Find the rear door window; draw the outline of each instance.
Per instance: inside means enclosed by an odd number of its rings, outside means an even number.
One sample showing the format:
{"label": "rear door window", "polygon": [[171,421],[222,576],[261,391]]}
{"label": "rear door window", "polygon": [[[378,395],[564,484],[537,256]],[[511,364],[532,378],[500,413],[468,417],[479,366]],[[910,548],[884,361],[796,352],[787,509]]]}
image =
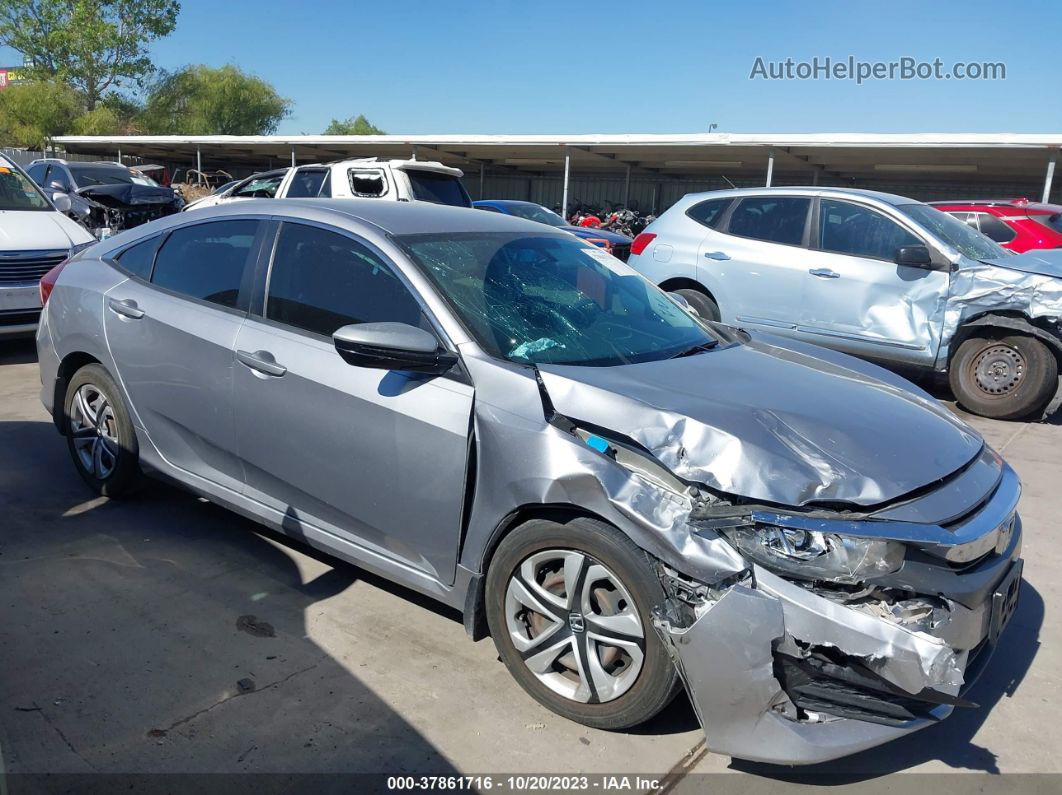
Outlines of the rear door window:
{"label": "rear door window", "polygon": [[893,261],[899,247],[921,245],[922,241],[895,222],[876,210],[858,204],[822,198],[819,211],[820,248],[828,252]]}
{"label": "rear door window", "polygon": [[419,169],[406,169],[406,173],[411,185],[413,196],[416,200],[446,205],[465,207],[471,207],[472,203],[470,198],[459,178],[454,175]]}
{"label": "rear door window", "polygon": [[330,184],[330,168],[300,168],[294,176],[286,194],[287,198],[302,198],[307,197],[314,198],[331,195]]}
{"label": "rear door window", "polygon": [[811,205],[811,198],[764,196],[741,199],[732,213],[727,230],[729,234],[770,242],[791,245],[799,245],[803,242],[805,226]]}
{"label": "rear door window", "polygon": [[171,233],[156,256],[151,281],[155,285],[189,297],[228,307],[236,307],[244,273],[259,225],[258,221],[241,219],[210,222],[179,228]]}

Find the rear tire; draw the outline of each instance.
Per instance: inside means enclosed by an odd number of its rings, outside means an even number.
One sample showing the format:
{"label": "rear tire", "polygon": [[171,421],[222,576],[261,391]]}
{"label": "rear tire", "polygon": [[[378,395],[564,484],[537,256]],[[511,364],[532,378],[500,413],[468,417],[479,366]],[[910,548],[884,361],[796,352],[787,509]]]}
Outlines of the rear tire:
{"label": "rear tire", "polygon": [[1041,412],[1055,393],[1058,383],[1058,362],[1044,343],[1034,337],[1018,334],[1006,336],[1002,333],[968,338],[959,346],[950,364],[949,379],[951,388],[961,406],[975,414],[1001,420],[1021,419]]}
{"label": "rear tire", "polygon": [[[648,555],[613,527],[592,519],[577,517],[565,523],[534,519],[512,531],[500,544],[487,572],[485,597],[487,620],[500,657],[519,684],[539,703],[567,719],[592,727],[612,730],[629,728],[650,719],[671,702],[681,686],[676,669],[652,625],[650,609],[664,600],[664,591]],[[603,637],[619,639],[619,646],[602,642]],[[538,612],[526,607],[528,602],[539,604]]]}
{"label": "rear tire", "polygon": [[79,369],[68,382],[64,402],[64,428],[71,457],[80,476],[97,493],[112,499],[131,493],[141,484],[138,444],[133,426],[117,385],[106,370],[100,364],[90,364]]}
{"label": "rear tire", "polygon": [[712,321],[720,321],[721,317],[719,308],[716,302],[711,298],[698,290],[687,288],[672,291],[683,298],[694,309],[701,318]]}

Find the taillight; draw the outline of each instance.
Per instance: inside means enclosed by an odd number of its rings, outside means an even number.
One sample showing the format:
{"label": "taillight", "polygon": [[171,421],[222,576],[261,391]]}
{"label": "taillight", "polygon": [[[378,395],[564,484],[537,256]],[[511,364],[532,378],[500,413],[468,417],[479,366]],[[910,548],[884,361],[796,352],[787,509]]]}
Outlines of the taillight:
{"label": "taillight", "polygon": [[42,308],[45,305],[63,268],[69,263],[70,259],[68,258],[53,267],[45,274],[41,278],[39,284],[39,290]]}
{"label": "taillight", "polygon": [[643,232],[637,235],[632,242],[630,252],[633,255],[641,255],[646,247],[658,236],[656,234]]}

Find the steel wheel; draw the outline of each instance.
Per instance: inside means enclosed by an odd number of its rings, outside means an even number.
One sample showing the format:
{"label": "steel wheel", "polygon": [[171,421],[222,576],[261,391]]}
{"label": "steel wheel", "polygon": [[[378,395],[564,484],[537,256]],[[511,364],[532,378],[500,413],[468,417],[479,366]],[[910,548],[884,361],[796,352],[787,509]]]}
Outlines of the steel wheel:
{"label": "steel wheel", "polygon": [[974,382],[982,392],[993,397],[1001,396],[1016,390],[1020,384],[1026,372],[1025,359],[1017,348],[1003,344],[997,344],[986,348],[972,361],[971,366]]}
{"label": "steel wheel", "polygon": [[615,574],[591,556],[573,550],[551,549],[535,553],[524,559],[509,580],[505,597],[505,620],[510,639],[527,667],[547,688],[564,697],[582,703],[604,703],[619,698],[633,686],[643,666],[645,650],[645,632],[633,599]]}
{"label": "steel wheel", "polygon": [[114,471],[118,463],[120,448],[118,426],[113,407],[99,388],[90,382],[78,387],[71,405],[69,430],[78,461],[85,471],[101,481],[106,480]]}

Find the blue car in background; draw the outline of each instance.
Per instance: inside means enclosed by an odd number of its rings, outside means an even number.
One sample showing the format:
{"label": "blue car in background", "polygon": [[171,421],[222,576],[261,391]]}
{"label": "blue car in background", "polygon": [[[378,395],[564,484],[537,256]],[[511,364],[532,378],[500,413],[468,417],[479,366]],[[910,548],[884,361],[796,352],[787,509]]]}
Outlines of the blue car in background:
{"label": "blue car in background", "polygon": [[625,235],[599,228],[580,227],[568,224],[561,216],[545,207],[531,202],[515,200],[483,200],[472,202],[475,208],[514,216],[546,224],[569,232],[593,244],[606,249],[614,256],[625,262],[629,256],[632,239]]}

